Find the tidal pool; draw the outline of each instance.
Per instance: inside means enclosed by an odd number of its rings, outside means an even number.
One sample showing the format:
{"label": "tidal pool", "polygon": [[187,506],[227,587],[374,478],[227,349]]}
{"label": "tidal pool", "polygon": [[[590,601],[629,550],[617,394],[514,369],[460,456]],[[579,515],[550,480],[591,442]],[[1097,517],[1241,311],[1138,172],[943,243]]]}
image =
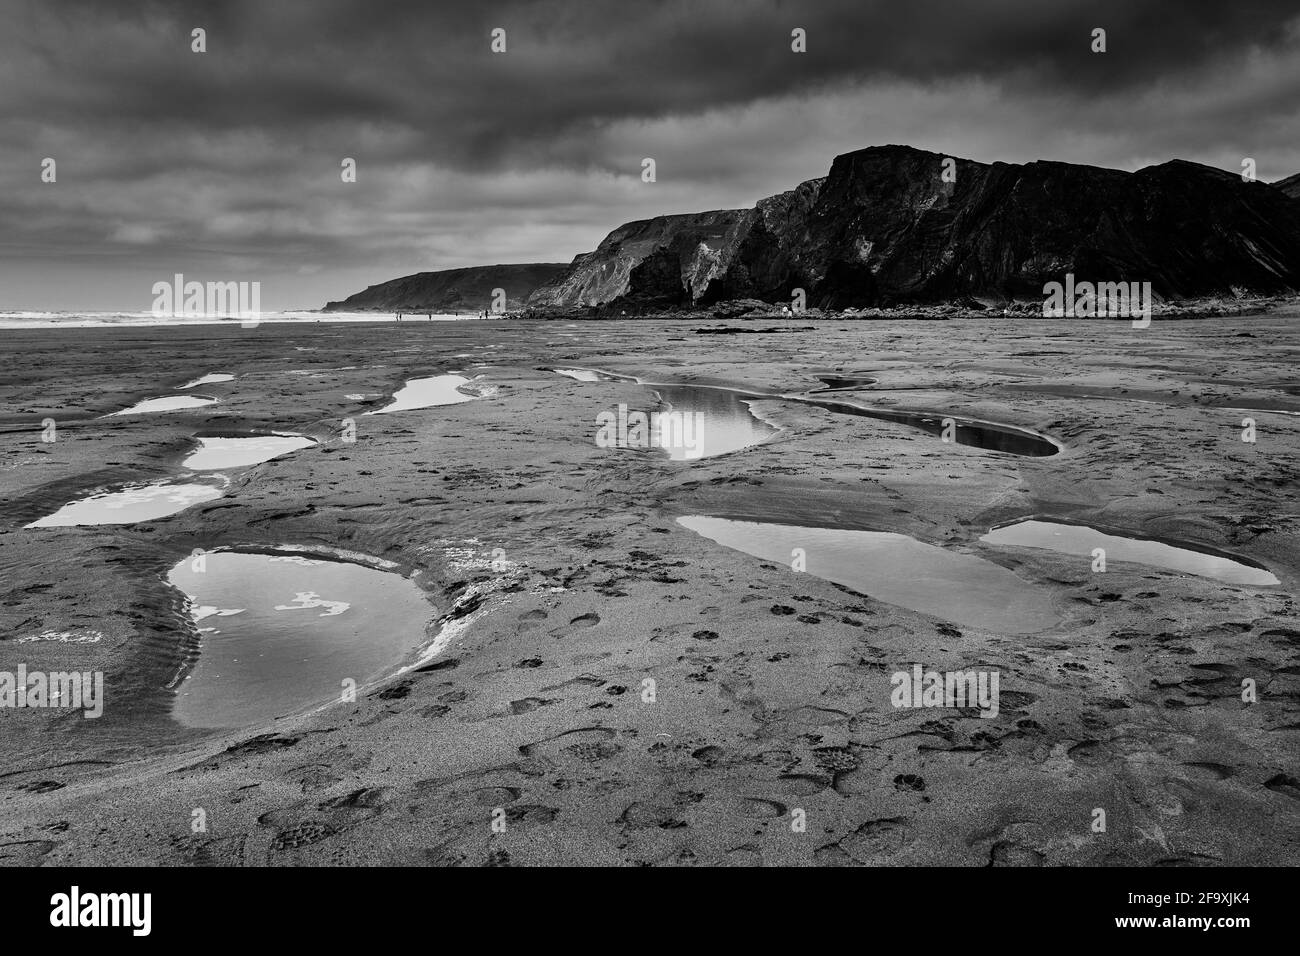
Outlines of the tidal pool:
{"label": "tidal pool", "polygon": [[226,382],[234,380],[235,375],[227,373],[210,373],[180,386],[179,389],[187,389],[207,384],[214,384]]}
{"label": "tidal pool", "polygon": [[316,444],[314,440],[301,436],[277,435],[260,435],[246,437],[194,436],[201,446],[184,459],[182,467],[196,471],[217,470],[252,466]]}
{"label": "tidal pool", "polygon": [[399,574],[351,562],[298,555],[215,551],[184,559],[169,572],[168,582],[187,595],[189,611],[201,638],[196,661],[177,684],[172,716],[187,727],[230,728],[256,725],[314,705],[341,700],[347,685],[360,691],[369,683],[391,673],[426,640],[426,626],[436,613],[415,583]]}
{"label": "tidal pool", "polygon": [[806,572],[883,601],[954,622],[997,633],[1032,633],[1052,627],[1059,619],[1047,592],[1009,570],[975,556],[925,544],[903,534],[763,523],[702,516],[678,517],[680,525],[725,546],[792,569],[797,548],[803,551]]}
{"label": "tidal pool", "polygon": [[127,524],[164,517],[181,511],[197,503],[220,497],[223,492],[221,487],[208,484],[158,481],[94,494],[67,504],[52,514],[26,525],[27,528],[76,526],[110,524]]}
{"label": "tidal pool", "polygon": [[818,380],[823,383],[823,387],[811,390],[815,392],[842,391],[877,384],[877,378],[864,377],[818,376]]}
{"label": "tidal pool", "polygon": [[635,412],[643,413],[649,422],[644,441],[638,441],[634,423],[627,427],[620,421],[619,435],[629,437],[617,447],[644,447],[664,452],[673,460],[693,460],[725,454],[761,443],[780,430],[752,412],[751,401],[764,398],[728,388],[682,384],[660,384],[591,369],[571,368],[553,368],[553,372],[587,383],[617,381],[633,382],[653,390],[665,408],[656,409],[627,406],[626,412],[629,417]]}
{"label": "tidal pool", "polygon": [[111,414],[126,415],[165,412],[189,408],[200,407],[217,403],[217,399],[194,396],[168,396],[152,399],[144,400],[126,409]]}
{"label": "tidal pool", "polygon": [[452,374],[442,375],[408,380],[404,387],[394,393],[392,403],[384,408],[365,413],[369,415],[390,413],[408,410],[462,403],[474,400],[474,396],[459,391],[460,386],[468,384],[470,380],[463,376]]}
{"label": "tidal pool", "polygon": [[1104,548],[1106,561],[1132,562],[1215,579],[1235,584],[1266,586],[1280,584],[1279,579],[1267,570],[1224,555],[1175,546],[1160,541],[1109,534],[1087,526],[1030,519],[995,528],[980,538],[981,542],[997,546],[1015,546],[1044,549],[1091,559],[1093,549]]}
{"label": "tidal pool", "polygon": [[730,390],[686,385],[652,385],[653,390],[667,407],[670,422],[680,422],[679,434],[686,440],[662,441],[659,446],[674,460],[692,460],[721,455],[759,444],[777,433],[778,429],[754,414],[748,401]]}
{"label": "tidal pool", "polygon": [[[1061,446],[1048,437],[1018,426],[939,413],[900,410],[861,404],[844,400],[819,399],[797,394],[767,394],[721,386],[665,385],[596,370],[582,369],[552,370],[575,378],[571,373],[588,372],[597,376],[597,381],[614,380],[632,381],[655,389],[663,394],[671,389],[690,389],[697,393],[725,393],[733,396],[748,409],[748,402],[767,399],[797,402],[818,407],[834,413],[865,417],[909,426],[940,437],[950,433],[953,443],[1031,457],[1045,457],[1060,453]],[[725,445],[728,429],[723,427],[718,429]],[[951,429],[946,423],[951,420]]]}
{"label": "tidal pool", "polygon": [[784,396],[791,399],[820,407],[835,413],[864,417],[911,426],[933,435],[943,436],[948,427],[944,422],[951,421],[951,433],[953,443],[1031,457],[1044,457],[1057,454],[1061,447],[1046,437],[1029,430],[1006,424],[970,419],[946,414],[908,411],[861,405],[845,401],[834,401]]}
{"label": "tidal pool", "polygon": [[601,381],[603,376],[593,370],[583,369],[576,369],[556,368],[551,370],[556,373],[573,379],[580,382],[585,382],[589,383]]}

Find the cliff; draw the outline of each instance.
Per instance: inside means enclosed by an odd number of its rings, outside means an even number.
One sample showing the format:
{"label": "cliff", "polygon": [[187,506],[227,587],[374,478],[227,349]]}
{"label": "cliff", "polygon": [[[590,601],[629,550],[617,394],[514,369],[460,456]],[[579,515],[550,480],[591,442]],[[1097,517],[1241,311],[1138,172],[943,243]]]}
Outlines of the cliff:
{"label": "cliff", "polygon": [[1300,172],[1284,179],[1271,184],[1275,187],[1283,191],[1285,194],[1294,199],[1300,200]]}
{"label": "cliff", "polygon": [[577,256],[565,272],[532,293],[528,304],[542,308],[599,305],[626,299],[632,303],[677,304],[698,299],[727,265],[754,213],[750,210],[724,210],[692,214],[669,215],[623,224],[608,235],[593,252]]}
{"label": "cliff", "polygon": [[1043,284],[1069,273],[1095,281],[1148,281],[1162,299],[1224,294],[1234,287],[1269,293],[1300,290],[1300,201],[1287,194],[1289,180],[1274,187],[1242,181],[1239,175],[1178,160],[1130,172],[1057,162],[1014,164],[955,160],[955,181],[943,180],[943,155],[897,145],[862,149],[836,158],[827,176],[760,202],[752,209],[659,217],[618,227],[591,253],[578,256],[564,273],[532,294],[528,305],[547,308],[599,305],[609,311],[701,305],[735,297],[787,302],[794,287],[806,290],[808,307],[840,308],[989,298],[1041,299]]}
{"label": "cliff", "polygon": [[537,287],[564,273],[569,265],[562,263],[528,263],[471,267],[415,274],[374,285],[341,301],[327,303],[325,311],[424,311],[443,312],[476,311],[491,308],[494,289],[501,288],[506,292],[507,308],[518,309]]}

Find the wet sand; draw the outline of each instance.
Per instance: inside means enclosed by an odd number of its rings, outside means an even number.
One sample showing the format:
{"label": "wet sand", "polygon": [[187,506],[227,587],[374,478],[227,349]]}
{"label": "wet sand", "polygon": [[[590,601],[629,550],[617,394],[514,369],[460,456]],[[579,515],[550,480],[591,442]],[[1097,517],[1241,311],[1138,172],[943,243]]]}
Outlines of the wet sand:
{"label": "wet sand", "polygon": [[[1300,430],[1295,317],[1274,314],[1152,324],[1030,320],[820,321],[813,332],[701,336],[702,322],[489,322],[3,332],[8,356],[0,403],[0,669],[103,670],[107,698],[102,719],[59,710],[0,710],[0,861],[19,864],[625,864],[1294,865],[1300,858],[1300,632],[1294,596],[1300,584]],[[173,684],[194,662],[199,637],[166,573],[195,549],[230,546],[334,548],[392,562],[425,592],[446,648],[343,702],[232,734],[186,727],[171,718]],[[994,561],[1049,595],[1060,624],[1014,636],[955,626],[715,544],[676,523],[686,514],[898,533]],[[578,382],[547,370],[558,366],[791,395],[822,387],[821,377],[875,379],[835,398],[1027,427],[1063,443],[1062,453],[1034,458],[947,442],[908,426],[777,399],[755,402],[754,411],[781,431],[750,449],[691,461],[595,446],[596,416],[619,405],[654,410],[653,390],[630,382]],[[28,529],[23,526],[98,488],[179,476],[195,435],[253,431],[302,433],[320,444],[234,473],[223,497],[138,525]],[[1235,553],[1274,572],[1280,585],[1254,588],[1118,562],[1099,575],[1080,556],[980,544],[989,528],[1034,515]],[[1001,673],[1001,711],[892,708],[890,675],[918,663],[937,670],[993,668]],[[476,380],[478,398],[454,405],[373,416],[408,379],[453,372]],[[103,417],[217,370],[237,378],[201,387],[214,405],[148,415]],[[1243,416],[1256,419],[1257,442],[1241,442]],[[56,419],[57,441],[40,440],[44,418]],[[1242,703],[1244,678],[1257,683],[1258,702]],[[1106,832],[1093,832],[1094,809],[1106,810]],[[192,832],[195,809],[205,811],[207,832]],[[765,318],[763,328],[806,328]]]}

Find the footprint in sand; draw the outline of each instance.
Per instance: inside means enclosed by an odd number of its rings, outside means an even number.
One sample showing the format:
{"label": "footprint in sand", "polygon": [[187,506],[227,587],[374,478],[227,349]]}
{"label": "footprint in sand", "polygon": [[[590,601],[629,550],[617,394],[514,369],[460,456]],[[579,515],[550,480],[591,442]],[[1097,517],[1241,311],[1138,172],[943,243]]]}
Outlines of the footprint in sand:
{"label": "footprint in sand", "polygon": [[48,854],[57,844],[53,841],[39,840],[32,840],[0,844],[0,865],[27,867],[39,865],[41,858]]}
{"label": "footprint in sand", "polygon": [[176,851],[184,865],[201,867],[232,866],[242,866],[245,862],[245,846],[248,834],[238,834],[232,836],[209,839],[192,838],[186,841],[177,841]]}
{"label": "footprint in sand", "polygon": [[921,792],[925,790],[925,783],[923,778],[918,775],[912,774],[900,774],[894,777],[893,782],[895,789],[904,792]]}
{"label": "footprint in sand", "polygon": [[721,747],[709,745],[699,748],[692,752],[691,756],[708,767],[712,767],[718,764],[724,756],[725,752]]}
{"label": "footprint in sand", "polygon": [[824,845],[814,852],[814,858],[819,866],[848,866],[878,862],[883,857],[892,856],[902,851],[916,841],[905,817],[895,817],[872,820],[861,825],[853,832],[834,843]]}
{"label": "footprint in sand", "polygon": [[1223,764],[1212,762],[1188,762],[1181,765],[1191,771],[1191,776],[1202,779],[1213,780],[1223,780],[1235,775],[1235,769]]}
{"label": "footprint in sand", "polygon": [[529,697],[512,701],[511,700],[510,707],[512,715],[519,715],[531,712],[555,702],[555,700],[535,697]]}
{"label": "footprint in sand", "polygon": [[989,866],[996,867],[1041,867],[1045,859],[1045,855],[1036,850],[1007,841],[999,841],[993,845],[990,851]]}
{"label": "footprint in sand", "polygon": [[624,749],[614,741],[615,732],[609,728],[591,727],[576,729],[520,747],[520,752],[523,756],[555,760],[576,760],[586,763],[599,762],[614,756]]}
{"label": "footprint in sand", "polygon": [[1300,801],[1300,781],[1282,772],[1264,782],[1263,787]]}

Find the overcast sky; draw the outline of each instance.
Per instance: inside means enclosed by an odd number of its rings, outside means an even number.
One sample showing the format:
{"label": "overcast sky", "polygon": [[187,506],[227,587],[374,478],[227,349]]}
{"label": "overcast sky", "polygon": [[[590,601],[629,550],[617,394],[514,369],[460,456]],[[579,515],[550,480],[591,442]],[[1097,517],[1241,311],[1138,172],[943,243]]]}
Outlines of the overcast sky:
{"label": "overcast sky", "polygon": [[[502,262],[569,261],[622,222],[665,213],[741,207],[826,172],[834,155],[870,145],[902,143],[979,161],[1053,159],[1131,169],[1177,157],[1240,172],[1243,157],[1253,157],[1265,181],[1300,173],[1300,8],[1294,1],[920,0],[682,0],[563,0],[517,3],[357,0],[127,3],[0,0],[0,309],[148,310],[152,284],[183,271],[187,279],[261,281],[263,309],[315,308],[377,282],[418,271]],[[1095,27],[1107,30],[1107,53],[1090,52]],[[340,181],[345,156],[357,161],[357,183]],[[806,30],[807,53],[791,52],[791,30]],[[657,183],[640,180],[644,157],[656,159]],[[206,29],[206,53],[190,51],[195,27]],[[40,181],[45,157],[57,162],[57,182]],[[490,33],[506,30],[506,53],[492,53]]]}

